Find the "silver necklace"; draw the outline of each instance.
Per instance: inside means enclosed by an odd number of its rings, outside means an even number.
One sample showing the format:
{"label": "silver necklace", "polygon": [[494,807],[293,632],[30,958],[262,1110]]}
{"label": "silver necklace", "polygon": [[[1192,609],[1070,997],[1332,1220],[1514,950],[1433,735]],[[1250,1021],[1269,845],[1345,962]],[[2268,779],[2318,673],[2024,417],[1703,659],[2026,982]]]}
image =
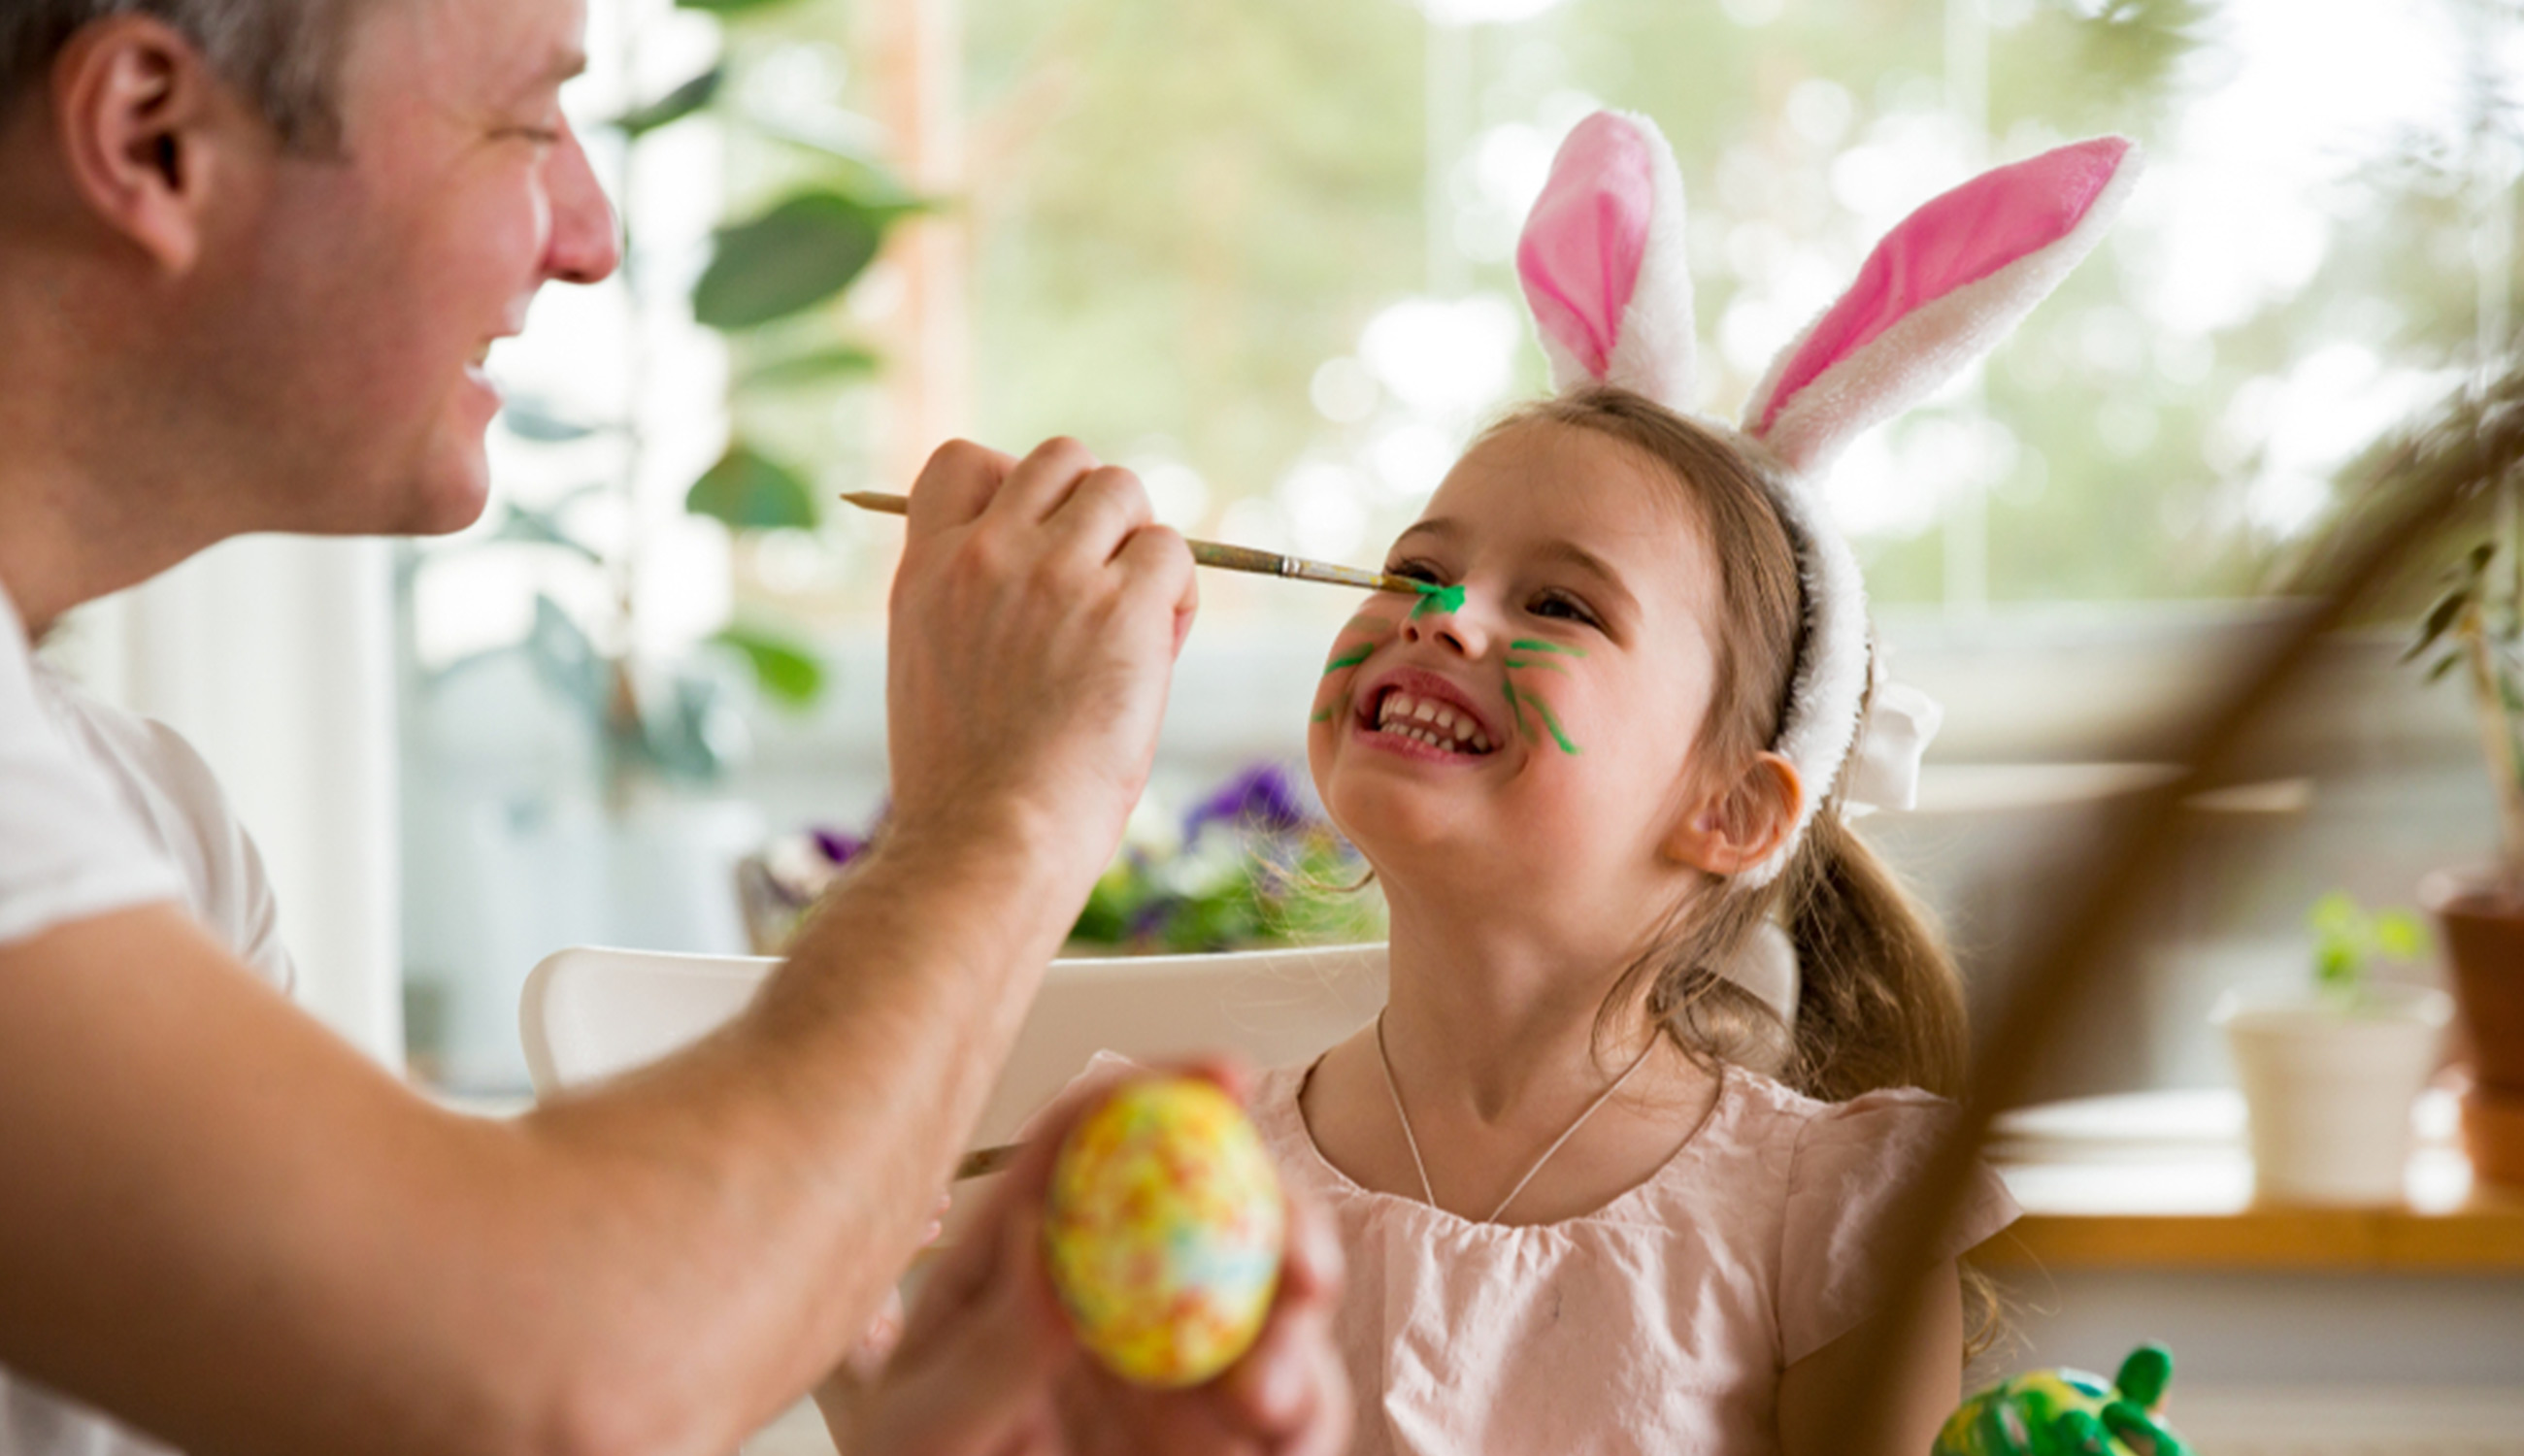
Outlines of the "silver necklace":
{"label": "silver necklace", "polygon": [[[1480,1223],[1495,1223],[1541,1170],[1579,1130],[1641,1067],[1656,1044],[1654,1037],[1626,1070],[1597,1095],[1542,1153],[1492,1211]],[[1423,1189],[1424,1200],[1433,1208],[1438,1206],[1413,1128],[1401,1098],[1385,1044],[1383,1012],[1381,1008],[1375,1024],[1376,1040],[1384,1082]]]}

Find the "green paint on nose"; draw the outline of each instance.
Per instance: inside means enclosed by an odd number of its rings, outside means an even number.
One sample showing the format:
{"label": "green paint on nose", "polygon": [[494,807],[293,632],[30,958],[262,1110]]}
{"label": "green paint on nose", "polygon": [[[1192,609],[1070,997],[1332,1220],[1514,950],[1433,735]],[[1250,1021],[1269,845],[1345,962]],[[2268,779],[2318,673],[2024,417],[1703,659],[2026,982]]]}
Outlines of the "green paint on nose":
{"label": "green paint on nose", "polygon": [[1413,585],[1422,598],[1410,614],[1415,619],[1438,612],[1453,614],[1462,610],[1466,598],[1466,588],[1463,584],[1441,587],[1432,583],[1414,581]]}

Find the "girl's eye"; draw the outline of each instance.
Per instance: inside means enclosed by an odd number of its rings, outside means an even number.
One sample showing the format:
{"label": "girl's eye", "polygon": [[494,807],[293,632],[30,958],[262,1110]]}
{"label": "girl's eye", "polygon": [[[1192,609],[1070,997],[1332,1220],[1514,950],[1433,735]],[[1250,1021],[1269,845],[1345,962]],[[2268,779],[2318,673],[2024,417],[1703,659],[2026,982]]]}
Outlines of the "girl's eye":
{"label": "girl's eye", "polygon": [[1535,600],[1528,609],[1535,615],[1575,621],[1587,626],[1601,628],[1600,619],[1579,600],[1565,593],[1553,591],[1545,593]]}
{"label": "girl's eye", "polygon": [[1424,559],[1413,558],[1391,563],[1386,567],[1387,574],[1428,582],[1433,585],[1445,585],[1442,575],[1433,564]]}

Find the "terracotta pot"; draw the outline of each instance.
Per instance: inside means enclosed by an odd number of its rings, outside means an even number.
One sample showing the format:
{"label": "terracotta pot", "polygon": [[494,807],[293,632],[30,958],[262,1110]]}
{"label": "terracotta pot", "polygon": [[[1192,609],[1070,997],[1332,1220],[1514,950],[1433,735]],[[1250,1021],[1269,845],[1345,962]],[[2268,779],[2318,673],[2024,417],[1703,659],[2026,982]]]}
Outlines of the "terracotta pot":
{"label": "terracotta pot", "polygon": [[2510,1187],[2524,1187],[2524,1097],[2499,1093],[2474,1084],[2463,1092],[2461,1099],[2461,1124],[2465,1150],[2478,1180]]}
{"label": "terracotta pot", "polygon": [[2452,967],[2455,995],[2466,1034],[2474,1082],[2501,1099],[2524,1099],[2524,900],[2500,890],[2490,874],[2444,871],[2429,876],[2420,886],[2421,900],[2439,920]]}

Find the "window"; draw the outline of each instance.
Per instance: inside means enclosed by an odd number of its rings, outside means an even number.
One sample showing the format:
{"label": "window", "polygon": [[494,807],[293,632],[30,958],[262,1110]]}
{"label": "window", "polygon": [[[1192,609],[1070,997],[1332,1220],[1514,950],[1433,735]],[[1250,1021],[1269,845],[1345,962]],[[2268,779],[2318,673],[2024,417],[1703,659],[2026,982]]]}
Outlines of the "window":
{"label": "window", "polygon": [[[725,947],[731,922],[626,920],[654,881],[719,884],[711,865],[777,827],[865,821],[883,794],[880,612],[898,523],[832,512],[815,527],[730,534],[680,507],[732,431],[795,465],[815,493],[903,488],[928,448],[952,431],[1014,449],[1062,431],[1140,470],[1166,518],[1193,533],[1367,562],[1411,515],[1479,423],[1542,384],[1508,258],[1561,133],[1599,105],[1646,112],[1673,139],[1686,181],[1708,406],[1725,413],[1895,219],[1978,168],[2104,129],[2142,139],[2154,167],[2114,235],[1983,369],[1851,452],[1830,484],[1900,662],[1957,707],[1941,755],[1962,807],[1883,832],[1947,901],[1974,957],[2003,941],[2019,839],[2057,845],[2096,779],[2023,767],[2143,757],[2151,708],[2179,691],[2200,645],[2250,634],[2257,609],[2238,604],[2332,508],[2332,472],[2510,333],[2514,148],[2501,106],[2517,53],[2512,25],[2479,5],[2261,0],[1925,0],[1856,7],[1796,0],[927,0],[888,7],[806,0],[711,19],[655,0],[597,5],[597,73],[574,101],[587,121],[618,116],[719,64],[728,80],[706,110],[600,157],[633,217],[632,280],[551,297],[498,366],[519,395],[497,462],[510,498],[532,510],[413,557],[408,803],[416,1036],[512,1047],[513,985],[539,953],[566,941],[640,936]],[[2182,944],[2279,959],[2297,910],[2330,881],[2403,899],[2420,858],[2474,822],[2453,702],[2402,694],[2389,727],[2331,701],[2324,745],[2273,764],[2288,777],[2374,759],[2375,733],[2430,747],[2322,796],[2277,842],[2248,836],[2208,870],[2236,892],[2173,915]],[[711,335],[683,302],[720,218],[751,216],[840,155],[868,155],[933,201],[851,290],[804,322],[882,360],[876,373],[804,388],[761,380],[802,333]],[[804,635],[829,666],[828,691],[803,716],[756,704],[726,657],[704,674],[734,688],[688,713],[727,755],[705,793],[605,781],[599,717],[504,647],[570,636],[653,694],[732,615]],[[1344,603],[1279,583],[1212,578],[1159,777],[1177,802],[1252,759],[1295,752],[1302,688]],[[2140,1077],[2204,1076],[2175,1034]],[[537,537],[544,517],[569,521],[599,559]],[[585,418],[637,419],[637,434],[579,432]],[[459,1080],[513,1075],[493,1051]]]}

